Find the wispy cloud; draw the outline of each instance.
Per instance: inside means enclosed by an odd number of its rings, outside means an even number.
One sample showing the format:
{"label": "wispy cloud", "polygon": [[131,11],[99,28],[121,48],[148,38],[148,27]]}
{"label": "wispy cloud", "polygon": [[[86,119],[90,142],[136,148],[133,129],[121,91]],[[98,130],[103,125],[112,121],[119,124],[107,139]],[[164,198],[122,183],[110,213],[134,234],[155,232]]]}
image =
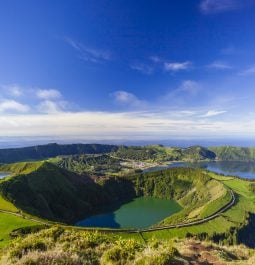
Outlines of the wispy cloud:
{"label": "wispy cloud", "polygon": [[39,89],[36,91],[36,95],[39,99],[43,99],[45,100],[61,98],[62,96],[60,91],[55,89]]}
{"label": "wispy cloud", "polygon": [[62,137],[64,136],[83,137],[91,140],[96,139],[144,139],[169,139],[172,137],[196,137],[205,135],[208,137],[216,137],[230,135],[254,135],[255,124],[250,122],[250,118],[241,122],[232,119],[224,122],[216,119],[209,119],[205,122],[204,118],[194,117],[181,117],[173,118],[167,114],[161,113],[161,115],[149,112],[145,116],[144,112],[61,112],[63,113],[15,115],[10,116],[4,115],[0,115],[0,136],[55,136]]}
{"label": "wispy cloud", "polygon": [[154,69],[152,66],[141,63],[133,63],[135,64],[131,64],[130,67],[132,69],[138,71],[142,73],[147,74],[149,75],[153,73]]}
{"label": "wispy cloud", "polygon": [[207,66],[209,68],[219,70],[227,70],[232,69],[232,65],[231,67],[228,63],[220,61],[216,61],[214,62],[213,62]]}
{"label": "wispy cloud", "polygon": [[221,115],[227,112],[228,111],[223,110],[219,111],[215,110],[210,110],[208,111],[204,114],[200,116],[200,117],[204,118],[216,116]]}
{"label": "wispy cloud", "polygon": [[239,7],[239,1],[237,0],[202,0],[200,4],[200,11],[206,14],[217,13],[233,10]]}
{"label": "wispy cloud", "polygon": [[103,61],[106,61],[111,60],[111,55],[109,51],[99,50],[101,49],[94,48],[87,46],[80,42],[78,42],[69,37],[65,37],[64,39],[66,43],[72,47],[72,48],[78,52],[78,57],[83,60],[86,61],[94,63],[99,63]]}
{"label": "wispy cloud", "polygon": [[239,74],[245,76],[251,75],[255,75],[255,65],[253,66],[252,66],[246,69]]}
{"label": "wispy cloud", "polygon": [[45,100],[41,102],[40,102],[37,108],[40,113],[49,113],[47,114],[58,113],[62,112],[66,109],[66,105],[65,102],[62,101],[58,102],[50,100]]}
{"label": "wispy cloud", "polygon": [[168,101],[170,100],[174,102],[172,103],[185,102],[186,97],[187,98],[191,99],[191,96],[196,96],[201,89],[201,88],[200,84],[198,82],[191,80],[184,80],[178,88],[174,89],[164,96],[164,99]]}
{"label": "wispy cloud", "polygon": [[155,63],[159,63],[163,61],[162,58],[158,57],[160,56],[152,55],[154,56],[150,56],[149,59],[150,60]]}
{"label": "wispy cloud", "polygon": [[166,71],[177,72],[182,70],[186,70],[191,68],[192,64],[192,62],[188,61],[184,61],[186,62],[165,62],[164,64],[164,68]]}
{"label": "wispy cloud", "polygon": [[127,107],[131,106],[132,107],[141,108],[145,106],[146,105],[145,101],[138,99],[136,95],[133,94],[126,91],[117,91],[111,94],[111,96],[113,96],[115,102],[119,104],[123,105]]}
{"label": "wispy cloud", "polygon": [[4,100],[0,101],[0,112],[8,112],[21,113],[28,112],[30,108],[28,105],[26,105],[14,100]]}
{"label": "wispy cloud", "polygon": [[0,89],[1,93],[7,95],[5,96],[19,97],[23,95],[23,88],[16,84],[13,84],[9,85],[0,85]]}

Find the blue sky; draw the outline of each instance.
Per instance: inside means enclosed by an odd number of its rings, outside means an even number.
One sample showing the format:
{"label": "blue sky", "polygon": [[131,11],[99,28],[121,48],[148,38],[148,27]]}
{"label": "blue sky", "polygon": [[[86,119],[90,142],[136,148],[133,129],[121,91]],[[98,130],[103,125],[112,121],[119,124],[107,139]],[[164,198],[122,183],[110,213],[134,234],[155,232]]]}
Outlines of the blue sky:
{"label": "blue sky", "polygon": [[116,0],[24,1],[12,0],[0,2],[0,31],[1,35],[0,50],[0,136],[48,136],[95,140],[104,139],[152,139],[157,140],[177,138],[252,138],[255,131],[255,109],[254,105],[255,91],[255,36],[254,32],[255,18],[255,2],[251,0],[198,0],[194,1],[180,0],[138,0]]}

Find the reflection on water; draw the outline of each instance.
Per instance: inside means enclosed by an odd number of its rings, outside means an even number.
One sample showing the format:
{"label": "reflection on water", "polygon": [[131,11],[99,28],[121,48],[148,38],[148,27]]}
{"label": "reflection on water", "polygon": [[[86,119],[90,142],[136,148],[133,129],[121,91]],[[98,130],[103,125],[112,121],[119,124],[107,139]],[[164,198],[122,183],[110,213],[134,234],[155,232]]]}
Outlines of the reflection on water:
{"label": "reflection on water", "polygon": [[165,167],[156,167],[148,169],[146,169],[146,172],[148,172],[165,169],[167,167],[167,168],[176,167],[186,167],[201,168],[215,172],[220,174],[236,176],[243,178],[255,179],[255,163],[249,162],[227,161],[210,161],[208,162],[199,162],[193,163],[183,162],[179,162],[173,163],[169,165]]}
{"label": "reflection on water", "polygon": [[181,206],[173,200],[162,199],[150,197],[139,197],[128,203],[124,204],[118,209],[114,211],[103,214],[98,215],[87,218],[76,223],[77,226],[95,227],[116,228],[146,228],[155,224],[159,222],[169,216],[181,210]]}

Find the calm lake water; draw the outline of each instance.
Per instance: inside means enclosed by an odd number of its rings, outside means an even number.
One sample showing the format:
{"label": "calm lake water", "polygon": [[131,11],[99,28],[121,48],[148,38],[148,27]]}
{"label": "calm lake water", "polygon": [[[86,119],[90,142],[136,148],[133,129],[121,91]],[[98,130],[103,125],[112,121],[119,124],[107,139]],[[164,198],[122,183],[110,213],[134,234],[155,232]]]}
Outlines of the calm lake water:
{"label": "calm lake water", "polygon": [[0,172],[0,179],[2,179],[9,175],[10,175],[10,173],[6,173]]}
{"label": "calm lake water", "polygon": [[211,161],[209,162],[203,162],[193,163],[179,162],[173,163],[167,166],[157,167],[146,169],[145,172],[150,172],[164,169],[174,167],[186,167],[201,168],[215,172],[221,174],[233,176],[237,176],[243,178],[255,179],[255,163],[248,162],[216,161]]}
{"label": "calm lake water", "polygon": [[150,197],[141,197],[135,199],[129,203],[123,204],[120,208],[115,211],[93,216],[80,221],[75,224],[78,226],[94,227],[115,228],[146,228],[151,226],[159,222],[169,216],[181,210],[181,206],[173,200],[161,199]]}

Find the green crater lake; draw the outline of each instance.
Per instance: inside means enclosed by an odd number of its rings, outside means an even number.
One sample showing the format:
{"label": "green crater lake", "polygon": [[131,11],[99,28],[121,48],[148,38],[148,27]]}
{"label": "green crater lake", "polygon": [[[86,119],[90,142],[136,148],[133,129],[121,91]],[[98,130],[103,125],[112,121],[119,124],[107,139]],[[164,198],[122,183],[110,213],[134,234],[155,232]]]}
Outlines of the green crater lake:
{"label": "green crater lake", "polygon": [[140,197],[132,200],[132,201],[122,205],[120,208],[114,211],[110,212],[89,217],[76,223],[77,226],[91,227],[112,228],[147,228],[159,222],[177,212],[181,210],[182,208],[176,201],[172,200],[162,199],[151,197]]}

